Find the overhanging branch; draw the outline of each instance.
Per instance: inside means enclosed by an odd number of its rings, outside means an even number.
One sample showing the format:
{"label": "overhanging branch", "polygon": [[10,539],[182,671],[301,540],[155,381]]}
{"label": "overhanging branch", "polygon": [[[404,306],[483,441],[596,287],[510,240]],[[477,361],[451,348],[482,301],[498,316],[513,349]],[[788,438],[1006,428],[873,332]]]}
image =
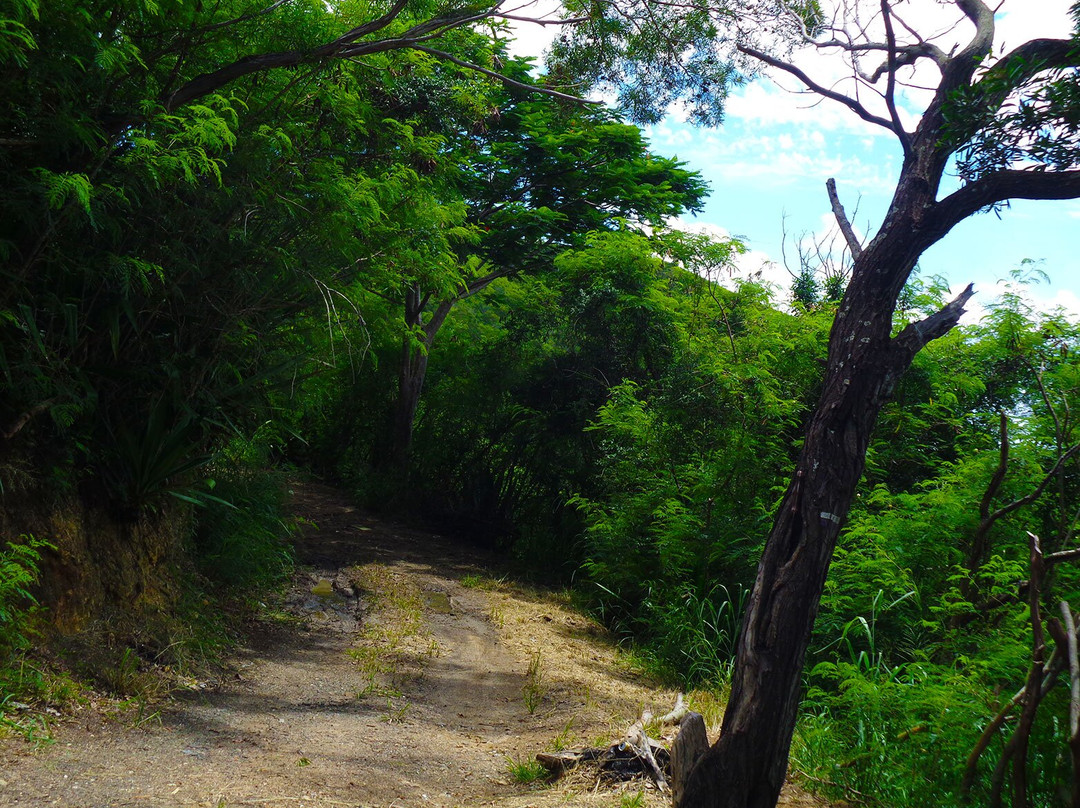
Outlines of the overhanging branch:
{"label": "overhanging branch", "polygon": [[1044,171],[1009,169],[994,172],[964,186],[935,204],[923,220],[928,224],[926,235],[932,239],[929,243],[934,243],[961,221],[981,210],[1012,199],[1047,200],[1060,200],[1080,197],[1080,170],[1058,171]]}
{"label": "overhanging branch", "polygon": [[[444,51],[423,45],[451,30],[494,17],[510,17],[498,12],[502,2],[495,2],[490,7],[477,11],[475,7],[455,10],[418,23],[397,36],[366,41],[362,38],[385,28],[401,16],[408,0],[397,0],[387,12],[376,19],[355,27],[336,39],[311,49],[274,52],[246,56],[216,70],[196,76],[161,98],[166,111],[176,110],[245,76],[278,68],[287,68],[323,63],[334,59],[353,58],[375,53],[412,49],[424,51],[438,58],[529,91],[548,95],[577,103],[590,103],[576,96],[513,80],[499,73],[455,57]],[[574,21],[556,21],[534,20],[540,24],[569,24]],[[120,123],[116,128],[121,130],[133,122],[129,120]]]}
{"label": "overhanging branch", "polygon": [[508,85],[531,92],[539,93],[577,104],[600,104],[600,101],[590,101],[579,97],[540,86],[529,84],[512,79],[500,73],[460,59],[446,52],[425,46],[416,45],[412,49],[432,55],[440,59],[503,82]]}

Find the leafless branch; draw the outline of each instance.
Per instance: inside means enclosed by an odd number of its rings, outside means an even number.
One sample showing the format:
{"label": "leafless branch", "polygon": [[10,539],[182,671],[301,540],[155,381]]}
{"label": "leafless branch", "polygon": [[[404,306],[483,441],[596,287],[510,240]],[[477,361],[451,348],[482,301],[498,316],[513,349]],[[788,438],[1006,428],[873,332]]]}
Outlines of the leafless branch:
{"label": "leafless branch", "polygon": [[440,59],[498,80],[508,85],[531,92],[542,94],[580,105],[595,105],[603,102],[583,99],[579,97],[537,85],[527,84],[510,78],[500,73],[457,58],[446,52],[425,46],[416,45],[412,49],[433,55]]}
{"label": "leafless branch", "polygon": [[872,113],[858,101],[844,94],[825,87],[812,79],[802,70],[795,65],[772,56],[749,45],[740,44],[736,46],[740,52],[770,66],[785,72],[795,77],[813,92],[821,96],[845,105],[861,118],[866,121],[882,127],[897,134],[893,122]]}
{"label": "leafless branch", "polygon": [[55,398],[51,398],[40,402],[18,416],[6,427],[0,435],[5,440],[10,440],[19,432],[35,417],[47,411],[56,402]]}
{"label": "leafless branch", "polygon": [[900,120],[895,100],[897,63],[896,50],[896,40],[890,11],[889,0],[881,0],[881,7],[886,33],[888,70],[887,75],[887,85],[884,97],[895,132],[903,148],[905,159],[910,158],[911,154],[911,146],[910,137],[904,128]]}
{"label": "leafless branch", "polygon": [[857,237],[839,199],[834,178],[829,178],[826,183],[827,190],[833,213],[853,259],[857,259],[862,254],[862,246]]}
{"label": "leafless branch", "polygon": [[561,26],[579,24],[588,20],[584,17],[549,19],[535,18],[526,16],[522,16],[509,13],[496,13],[489,16],[494,18],[524,22],[544,26]]}
{"label": "leafless branch", "polygon": [[947,333],[954,327],[964,312],[964,306],[974,294],[973,284],[969,284],[957,297],[937,312],[919,321],[913,322],[903,329],[892,341],[901,350],[910,351],[912,356],[928,343]]}
{"label": "leafless branch", "polygon": [[200,32],[209,32],[242,23],[268,14],[291,1],[292,0],[277,0],[270,5],[258,11],[252,12],[233,19],[203,26],[197,30]]}
{"label": "leafless branch", "polygon": [[999,451],[999,463],[985,491],[979,507],[980,519],[984,522],[988,522],[991,518],[990,508],[999,488],[1005,477],[1008,468],[1009,452],[1008,421],[1004,412],[999,412],[999,419],[1000,444]]}

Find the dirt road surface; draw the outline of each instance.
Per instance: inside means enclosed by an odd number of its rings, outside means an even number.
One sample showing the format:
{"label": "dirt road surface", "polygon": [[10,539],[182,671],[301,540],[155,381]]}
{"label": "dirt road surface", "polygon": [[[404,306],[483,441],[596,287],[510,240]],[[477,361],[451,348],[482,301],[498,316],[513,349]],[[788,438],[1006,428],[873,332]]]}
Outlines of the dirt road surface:
{"label": "dirt road surface", "polygon": [[[656,688],[630,671],[597,624],[568,608],[559,597],[495,581],[480,555],[432,534],[375,519],[350,504],[338,490],[316,483],[296,484],[293,504],[303,526],[296,550],[301,566],[278,618],[260,621],[233,655],[219,681],[195,683],[146,719],[108,718],[88,707],[54,723],[55,744],[37,750],[16,737],[0,740],[0,806],[94,808],[140,806],[306,808],[349,806],[355,808],[583,806],[667,806],[670,800],[642,782],[609,783],[586,771],[572,773],[554,784],[521,784],[510,767],[559,746],[606,744],[620,737],[645,707],[660,715],[672,707],[676,693]],[[810,808],[821,804],[789,786],[782,804]]]}

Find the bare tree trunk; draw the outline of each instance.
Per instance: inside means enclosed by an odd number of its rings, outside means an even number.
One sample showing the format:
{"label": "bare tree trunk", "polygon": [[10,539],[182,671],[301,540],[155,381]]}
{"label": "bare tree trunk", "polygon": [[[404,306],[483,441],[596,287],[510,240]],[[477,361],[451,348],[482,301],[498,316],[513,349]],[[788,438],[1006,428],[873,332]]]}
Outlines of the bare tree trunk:
{"label": "bare tree trunk", "polygon": [[467,299],[485,289],[494,281],[509,274],[509,269],[496,269],[469,281],[454,295],[438,302],[425,321],[425,315],[431,302],[431,294],[424,292],[418,283],[411,285],[404,295],[404,321],[407,333],[403,336],[398,391],[391,414],[390,448],[386,457],[389,467],[403,473],[407,467],[412,443],[416,415],[428,367],[428,354],[439,331],[457,302]]}
{"label": "bare tree trunk", "polygon": [[856,258],[852,279],[832,329],[825,387],[809,424],[801,455],[767,541],[743,622],[731,692],[720,738],[692,770],[677,808],[774,808],[783,782],[796,718],[804,657],[834,548],[864,467],[865,454],[877,415],[900,377],[924,344],[947,333],[957,322],[972,291],[971,287],[939,312],[891,337],[893,309],[900,291],[921,251],[915,229],[896,204],[904,201],[902,188],[894,202],[893,217],[874,241]]}
{"label": "bare tree trunk", "polygon": [[[862,119],[895,133],[905,156],[891,205],[875,238],[862,250],[833,187],[829,189],[833,210],[853,256],[851,279],[832,328],[824,389],[811,419],[799,461],[767,540],[743,623],[730,697],[720,738],[692,770],[677,808],[774,808],[783,782],[796,716],[804,657],[835,545],[863,470],[870,434],[882,405],[921,347],[954,327],[972,293],[971,286],[940,311],[890,337],[894,310],[900,293],[919,257],[963,219],[1011,198],[1059,199],[1080,197],[1080,171],[1029,171],[1018,165],[985,171],[939,200],[943,172],[952,154],[998,118],[1010,94],[1053,66],[1075,64],[1075,45],[1068,39],[1037,39],[1023,44],[980,75],[978,71],[994,48],[994,11],[984,0],[954,0],[951,5],[975,29],[967,44],[945,53],[893,18],[893,0],[879,0],[885,41],[864,42],[865,30],[856,18],[835,21],[853,41],[851,51],[883,53],[883,62],[874,74],[859,77],[884,100],[888,118],[864,106],[858,94],[848,94],[816,81],[798,65],[743,42],[735,46],[744,55],[795,78],[813,93],[843,104]],[[939,82],[914,131],[905,129],[897,105],[898,68],[922,59],[933,61],[940,73]],[[915,38],[914,44],[901,44],[896,36],[900,26]],[[962,90],[969,101],[959,116],[956,102]],[[821,47],[833,49],[839,39]]]}
{"label": "bare tree trunk", "polygon": [[390,460],[393,468],[400,471],[407,467],[409,454],[411,450],[415,418],[426,374],[428,362],[427,346],[421,347],[411,343],[410,337],[405,337],[402,348],[402,359],[399,374],[398,396],[394,403]]}
{"label": "bare tree trunk", "polygon": [[386,456],[388,466],[395,471],[401,472],[406,469],[412,442],[415,417],[424,383],[428,362],[428,352],[437,327],[429,332],[423,320],[424,312],[429,300],[418,284],[414,284],[405,292],[404,307],[404,323],[406,331],[402,338],[401,358],[398,375],[398,392],[393,404],[391,413],[389,450]]}

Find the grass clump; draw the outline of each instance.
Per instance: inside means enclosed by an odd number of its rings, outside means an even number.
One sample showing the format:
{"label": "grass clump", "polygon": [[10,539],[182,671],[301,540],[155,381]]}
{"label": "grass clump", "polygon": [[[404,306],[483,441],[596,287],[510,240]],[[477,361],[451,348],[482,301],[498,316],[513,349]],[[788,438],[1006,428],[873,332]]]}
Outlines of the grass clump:
{"label": "grass clump", "polygon": [[462,587],[469,589],[476,589],[484,591],[497,591],[505,586],[506,577],[496,578],[478,574],[466,574],[459,581]]}
{"label": "grass clump", "polygon": [[526,681],[522,688],[523,701],[527,710],[530,715],[535,714],[546,694],[547,690],[544,680],[542,660],[541,654],[537,652],[532,657],[526,675]]}
{"label": "grass clump", "polygon": [[387,700],[387,708],[384,720],[394,722],[403,720],[409,705],[395,705],[393,699],[400,698],[406,680],[421,676],[425,665],[442,651],[438,644],[424,629],[423,618],[424,602],[423,593],[410,578],[397,572],[387,565],[372,563],[350,570],[350,576],[354,584],[363,592],[369,608],[366,624],[360,634],[357,644],[346,652],[356,663],[365,683],[355,696],[360,700],[373,696]]}
{"label": "grass clump", "polygon": [[573,730],[573,725],[575,721],[575,717],[571,716],[562,729],[555,737],[549,745],[550,749],[554,752],[559,752],[569,748],[573,743],[576,734]]}
{"label": "grass clump", "polygon": [[524,785],[534,784],[547,779],[549,774],[547,770],[537,761],[533,759],[529,759],[518,761],[511,757],[507,757],[507,769],[514,781]]}

